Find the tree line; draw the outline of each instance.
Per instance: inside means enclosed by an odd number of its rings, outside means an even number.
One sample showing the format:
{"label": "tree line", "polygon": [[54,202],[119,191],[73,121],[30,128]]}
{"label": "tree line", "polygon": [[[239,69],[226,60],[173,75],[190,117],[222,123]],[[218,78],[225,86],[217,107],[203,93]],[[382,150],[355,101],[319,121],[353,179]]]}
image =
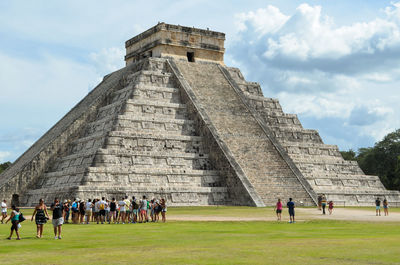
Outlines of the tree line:
{"label": "tree line", "polygon": [[7,162],[0,164],[0,174],[5,170],[11,165],[11,162]]}
{"label": "tree line", "polygon": [[351,149],[348,151],[340,151],[345,160],[353,160],[357,162],[366,175],[378,175],[385,188],[393,190],[400,190],[400,129],[395,131],[388,134],[380,141],[375,143],[374,147],[361,148],[356,152]]}

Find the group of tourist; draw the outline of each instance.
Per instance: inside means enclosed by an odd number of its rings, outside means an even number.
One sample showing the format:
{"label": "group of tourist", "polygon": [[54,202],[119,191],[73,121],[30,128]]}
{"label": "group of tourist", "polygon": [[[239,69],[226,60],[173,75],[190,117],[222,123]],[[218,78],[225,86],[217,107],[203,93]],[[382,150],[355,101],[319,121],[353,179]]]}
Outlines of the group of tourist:
{"label": "group of tourist", "polygon": [[[318,210],[322,210],[322,214],[325,215],[326,213],[326,206],[328,206],[328,211],[330,216],[333,212],[334,204],[332,200],[328,201],[327,200],[325,194],[323,194],[318,196],[317,201],[318,199]],[[378,197],[375,202],[376,208],[376,216],[381,215],[381,204],[383,205],[384,213],[385,217],[389,215],[388,209],[389,207],[387,199],[384,199],[382,203],[379,197]],[[295,204],[292,198],[289,198],[289,200],[286,205],[288,209],[289,217],[289,223],[295,223],[295,210],[294,212]],[[278,199],[278,200],[275,206],[274,210],[276,213],[278,222],[279,221],[281,221],[282,215],[283,205],[281,199]]]}
{"label": "group of tourist", "polygon": [[[52,222],[54,230],[54,239],[61,239],[61,228],[65,221],[67,224],[70,214],[73,223],[78,224],[89,224],[90,222],[114,224],[157,222],[160,220],[160,213],[162,222],[166,222],[166,215],[167,209],[166,200],[162,198],[159,200],[153,199],[148,201],[145,195],[139,201],[133,196],[131,200],[126,196],[117,201],[114,197],[110,201],[104,197],[100,199],[88,199],[86,202],[77,198],[72,201],[66,200],[62,203],[56,197],[50,208],[52,212]],[[36,205],[30,221],[34,219],[37,227],[36,238],[42,238],[44,226],[50,218],[44,200],[40,199],[38,205]],[[10,234],[8,238],[10,240],[15,230],[18,241],[20,239],[19,230],[21,224],[25,219],[22,214],[16,206],[12,206],[12,211],[10,216],[6,223],[11,221],[12,225]],[[5,199],[1,204],[2,218],[2,224],[7,217],[7,203]]]}
{"label": "group of tourist", "polygon": [[[292,198],[289,198],[289,200],[286,205],[287,209],[288,207],[289,219],[289,223],[295,223],[295,204]],[[283,206],[281,199],[278,199],[278,200],[274,209],[277,215],[277,220],[280,221],[281,221]]]}
{"label": "group of tourist", "polygon": [[[375,202],[376,208],[376,216],[381,216],[381,209],[380,211],[381,205],[381,201],[379,197],[378,197]],[[384,215],[387,216],[389,215],[388,209],[389,207],[388,202],[385,198],[382,203],[384,211]]]}
{"label": "group of tourist", "polygon": [[104,197],[95,199],[81,200],[77,198],[72,201],[66,199],[63,204],[64,218],[67,224],[71,215],[72,222],[76,224],[89,224],[89,222],[104,223],[120,223],[122,224],[129,223],[158,222],[161,214],[161,219],[164,223],[166,220],[166,216],[167,208],[165,199],[161,198],[160,200],[155,199],[149,200],[144,196],[138,201],[134,196],[130,200],[127,195],[118,201],[113,197],[110,201]]}

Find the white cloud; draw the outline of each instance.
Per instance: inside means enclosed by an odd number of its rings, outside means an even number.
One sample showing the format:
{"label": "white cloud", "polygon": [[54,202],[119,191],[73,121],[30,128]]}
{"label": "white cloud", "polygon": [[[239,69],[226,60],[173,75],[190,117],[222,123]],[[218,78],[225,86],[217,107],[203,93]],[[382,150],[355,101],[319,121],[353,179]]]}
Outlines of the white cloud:
{"label": "white cloud", "polygon": [[124,60],[125,50],[121,48],[113,47],[109,48],[104,48],[99,52],[92,52],[90,55],[91,60],[95,63],[96,69],[102,73],[105,74],[115,71],[123,67],[124,67]]}
{"label": "white cloud", "polygon": [[2,163],[8,161],[8,160],[11,155],[11,153],[7,151],[0,151],[0,163]]}
{"label": "white cloud", "polygon": [[[319,125],[328,124],[324,121],[334,121],[337,127],[326,132],[327,139],[337,139],[336,134],[345,127],[353,132],[344,142],[343,146],[348,146],[356,135],[363,137],[379,140],[384,134],[400,127],[400,106],[393,98],[399,99],[398,93],[400,66],[400,3],[395,3],[382,11],[382,17],[340,26],[336,25],[334,19],[323,14],[321,6],[312,6],[308,4],[300,4],[292,15],[282,13],[278,8],[271,6],[252,12],[243,13],[236,16],[239,30],[232,45],[229,57],[243,71],[250,81],[261,81],[265,96],[279,98],[285,111],[298,114],[307,120],[312,117],[319,120]],[[315,123],[316,129],[324,130]]]}

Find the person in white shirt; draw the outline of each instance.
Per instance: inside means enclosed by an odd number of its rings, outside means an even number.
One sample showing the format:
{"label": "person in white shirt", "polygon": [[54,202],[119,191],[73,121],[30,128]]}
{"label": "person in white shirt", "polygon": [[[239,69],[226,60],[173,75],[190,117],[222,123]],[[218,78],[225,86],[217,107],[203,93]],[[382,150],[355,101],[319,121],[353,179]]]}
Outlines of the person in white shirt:
{"label": "person in white shirt", "polygon": [[3,225],[5,218],[7,218],[7,201],[5,200],[4,199],[2,203],[1,201],[1,210],[2,218],[1,222]]}
{"label": "person in white shirt", "polygon": [[85,210],[86,224],[89,224],[90,219],[92,214],[92,210],[93,202],[92,204],[91,199],[88,199],[87,203],[86,201]]}
{"label": "person in white shirt", "polygon": [[118,223],[119,223],[121,219],[123,224],[124,224],[124,223],[126,212],[126,202],[125,202],[123,197],[118,203],[118,204],[120,208],[120,213],[118,217]]}

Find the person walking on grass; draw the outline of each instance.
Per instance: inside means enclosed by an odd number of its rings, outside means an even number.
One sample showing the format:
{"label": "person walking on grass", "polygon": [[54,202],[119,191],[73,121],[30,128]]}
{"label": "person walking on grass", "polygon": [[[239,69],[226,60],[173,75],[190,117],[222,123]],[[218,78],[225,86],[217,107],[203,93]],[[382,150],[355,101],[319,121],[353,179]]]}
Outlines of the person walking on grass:
{"label": "person walking on grass", "polygon": [[281,221],[282,207],[283,209],[282,203],[280,198],[279,197],[274,210],[276,213],[278,222],[279,221]]}
{"label": "person walking on grass", "polygon": [[36,237],[38,238],[42,238],[43,233],[43,229],[44,225],[47,221],[49,218],[46,205],[45,206],[44,201],[42,198],[39,200],[39,204],[36,206],[31,218],[31,221],[33,221],[33,217],[35,216],[35,221],[37,228],[37,233]]}
{"label": "person walking on grass", "polygon": [[376,216],[378,216],[378,213],[380,217],[381,215],[380,207],[381,205],[381,201],[379,197],[378,197],[375,202],[376,206]]}
{"label": "person walking on grass", "polygon": [[386,216],[390,215],[388,213],[388,208],[389,208],[387,199],[384,199],[383,201],[384,215]]}
{"label": "person walking on grass", "polygon": [[160,202],[160,204],[162,208],[161,212],[162,218],[162,222],[164,222],[165,224],[166,220],[166,216],[167,208],[166,201],[163,197]]}
{"label": "person walking on grass", "polygon": [[328,203],[328,207],[329,215],[331,215],[333,211],[333,207],[334,207],[333,201],[329,201]]}
{"label": "person walking on grass", "polygon": [[287,206],[289,214],[290,219],[289,222],[290,223],[295,223],[295,212],[294,207],[295,209],[295,204],[292,200],[292,198],[289,198],[289,202],[287,202]]}
{"label": "person walking on grass", "polygon": [[2,218],[1,223],[3,224],[5,219],[7,218],[7,201],[5,200],[4,199],[1,203],[1,210]]}
{"label": "person walking on grass", "polygon": [[12,212],[9,218],[6,222],[7,223],[11,220],[12,223],[11,230],[9,237],[6,239],[11,240],[14,231],[15,231],[17,236],[17,240],[20,240],[19,229],[19,217],[21,213],[20,213],[18,208],[14,205],[12,207]]}
{"label": "person walking on grass", "polygon": [[61,228],[63,224],[63,207],[60,203],[59,199],[57,198],[55,198],[54,202],[51,206],[51,209],[53,213],[52,216],[52,222],[54,230],[54,239],[61,239]]}

